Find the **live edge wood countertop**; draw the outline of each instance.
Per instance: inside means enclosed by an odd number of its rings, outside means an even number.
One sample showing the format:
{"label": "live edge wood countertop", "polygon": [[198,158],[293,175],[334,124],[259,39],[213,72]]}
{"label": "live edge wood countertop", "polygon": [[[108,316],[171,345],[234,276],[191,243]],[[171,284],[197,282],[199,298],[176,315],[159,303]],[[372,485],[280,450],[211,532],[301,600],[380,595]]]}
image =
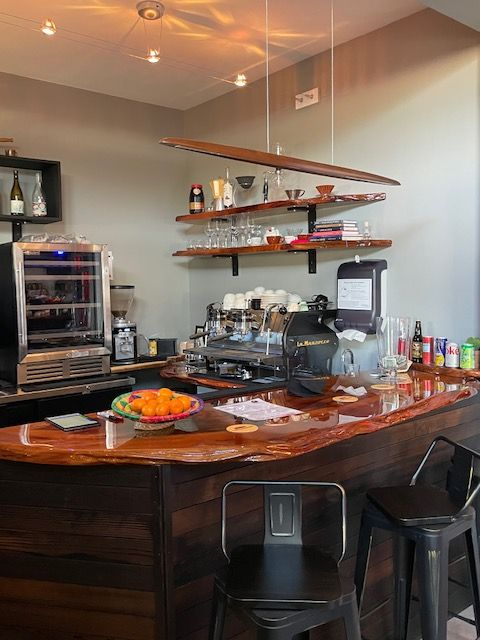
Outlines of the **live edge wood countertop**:
{"label": "live edge wood countertop", "polygon": [[[0,429],[0,460],[53,465],[152,465],[171,462],[194,463],[233,461],[265,461],[292,458],[358,436],[377,431],[462,401],[477,394],[478,384],[419,371],[411,371],[404,379],[389,388],[375,388],[379,381],[365,373],[357,377],[333,376],[328,380],[323,394],[308,398],[300,398],[288,394],[286,390],[278,390],[254,395],[270,402],[301,410],[302,414],[256,423],[259,429],[252,433],[232,433],[226,430],[227,425],[242,421],[214,407],[247,399],[243,397],[227,398],[206,404],[200,413],[177,423],[174,431],[168,434],[136,434],[131,422],[114,424],[101,420],[100,426],[67,434],[46,422],[32,423]],[[333,396],[346,395],[339,387],[364,386],[367,392],[354,403],[340,404],[333,400]]]}

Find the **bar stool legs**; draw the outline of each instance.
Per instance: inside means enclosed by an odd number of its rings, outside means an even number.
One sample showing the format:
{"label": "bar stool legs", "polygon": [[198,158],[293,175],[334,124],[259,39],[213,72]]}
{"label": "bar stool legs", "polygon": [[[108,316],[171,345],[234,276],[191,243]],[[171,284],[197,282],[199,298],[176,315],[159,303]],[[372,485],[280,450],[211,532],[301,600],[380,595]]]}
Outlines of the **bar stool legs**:
{"label": "bar stool legs", "polygon": [[474,522],[471,528],[465,532],[467,556],[467,561],[468,561],[473,600],[474,615],[477,635],[480,637],[480,578],[479,573],[480,563],[479,544],[476,523]]}
{"label": "bar stool legs", "polygon": [[225,595],[216,582],[214,585],[209,633],[209,640],[222,640],[224,628],[227,606],[227,600]]}
{"label": "bar stool legs", "polygon": [[425,536],[417,542],[416,550],[419,576],[420,614],[423,640],[447,640],[448,598],[448,543],[435,537]]}
{"label": "bar stool legs", "polygon": [[365,588],[368,564],[372,541],[373,529],[371,521],[364,512],[362,512],[361,521],[358,539],[357,553],[354,582],[356,587],[356,593],[358,608],[359,612],[361,610]]}
{"label": "bar stool legs", "polygon": [[394,634],[395,640],[406,640],[407,636],[409,614],[413,573],[415,553],[415,544],[412,540],[399,536],[394,536],[394,552],[393,556],[394,560],[395,592],[396,595],[394,609]]}
{"label": "bar stool legs", "polygon": [[344,617],[345,632],[345,636],[347,640],[362,640],[360,627],[359,620],[358,607],[355,601],[353,601],[345,606]]}

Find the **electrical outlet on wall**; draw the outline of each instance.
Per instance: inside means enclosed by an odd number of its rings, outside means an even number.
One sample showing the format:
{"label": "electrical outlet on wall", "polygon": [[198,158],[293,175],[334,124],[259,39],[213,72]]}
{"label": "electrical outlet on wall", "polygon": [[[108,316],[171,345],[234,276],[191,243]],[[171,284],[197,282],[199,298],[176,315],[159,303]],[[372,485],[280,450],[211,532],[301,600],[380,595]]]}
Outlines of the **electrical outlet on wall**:
{"label": "electrical outlet on wall", "polygon": [[296,95],[295,98],[295,107],[297,110],[318,103],[318,88],[316,87]]}

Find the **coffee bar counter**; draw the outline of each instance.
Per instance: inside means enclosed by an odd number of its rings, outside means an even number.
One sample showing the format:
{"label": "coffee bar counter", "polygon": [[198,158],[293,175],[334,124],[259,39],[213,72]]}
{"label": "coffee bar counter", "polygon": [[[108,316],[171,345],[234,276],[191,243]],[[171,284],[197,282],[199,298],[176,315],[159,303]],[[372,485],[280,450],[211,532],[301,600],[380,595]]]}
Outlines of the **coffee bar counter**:
{"label": "coffee bar counter", "polygon": [[[360,515],[366,490],[372,486],[406,483],[432,439],[440,433],[480,449],[480,384],[414,370],[396,384],[386,386],[369,375],[330,377],[322,394],[307,398],[297,398],[280,389],[249,396],[232,396],[206,403],[202,411],[163,433],[138,433],[131,422],[102,424],[87,430],[66,434],[43,421],[0,429],[0,637],[99,640],[206,639],[214,574],[224,563],[220,542],[220,496],[223,485],[230,480],[334,480],[343,484],[348,495],[348,543],[344,569],[347,576],[353,573]],[[372,548],[368,589],[361,620],[365,637],[386,640],[392,637],[391,540],[380,535]],[[258,494],[249,489],[242,491],[228,520],[232,543],[255,539],[261,529]],[[237,413],[235,406],[253,398],[297,411],[290,415],[252,420],[222,410],[221,406]],[[337,513],[328,510],[320,516],[307,505],[304,514],[308,542],[325,533],[335,541]],[[459,610],[468,604],[469,592],[456,583],[465,579],[462,550],[452,556],[452,575],[456,580],[450,591],[450,610]],[[441,450],[435,455],[430,473],[432,481],[439,481],[450,452]],[[224,638],[249,639],[240,620],[230,616]],[[323,639],[343,638],[342,625],[333,624],[322,630]],[[414,638],[418,611],[412,606],[412,633]],[[244,433],[245,422],[254,425]]]}
{"label": "coffee bar counter", "polygon": [[[227,397],[205,405],[202,411],[186,419],[173,423],[171,431],[160,426],[162,430],[144,433],[135,429],[136,423],[130,419],[120,423],[106,422],[102,417],[100,427],[70,433],[66,433],[45,422],[7,428],[0,431],[0,459],[62,465],[115,464],[153,465],[167,462],[190,463],[208,463],[238,460],[251,462],[290,459],[357,436],[375,432],[423,415],[428,412],[444,408],[477,394],[476,386],[458,381],[445,382],[438,377],[432,379],[428,374],[416,373],[404,376],[398,384],[380,382],[367,374],[354,377],[338,376],[329,378],[321,395],[303,398],[291,395],[284,389],[254,394],[251,398],[298,411],[292,415],[258,420],[252,425],[249,418],[251,433],[234,430],[247,420],[222,410],[222,407],[233,409],[245,400],[244,396]],[[365,391],[362,395],[355,396],[345,392],[344,388]],[[419,398],[414,397],[414,384]],[[263,410],[268,412],[268,404]]]}

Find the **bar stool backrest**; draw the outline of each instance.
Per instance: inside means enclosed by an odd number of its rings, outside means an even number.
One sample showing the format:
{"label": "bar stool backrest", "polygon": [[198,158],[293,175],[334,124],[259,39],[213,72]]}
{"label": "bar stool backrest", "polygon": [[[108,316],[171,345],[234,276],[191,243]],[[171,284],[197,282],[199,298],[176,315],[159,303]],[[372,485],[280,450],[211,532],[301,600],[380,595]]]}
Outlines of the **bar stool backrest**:
{"label": "bar stool backrest", "polygon": [[419,476],[432,452],[438,442],[444,442],[451,446],[454,450],[451,460],[451,464],[447,474],[447,478],[446,489],[453,501],[459,507],[459,512],[471,505],[478,493],[480,485],[475,475],[475,469],[476,463],[480,462],[480,453],[473,450],[458,443],[454,442],[443,436],[438,436],[431,444],[420,464],[412,477],[410,484],[415,485]]}
{"label": "bar stool backrest", "polygon": [[223,487],[222,496],[222,549],[225,556],[229,559],[227,547],[227,503],[228,489],[234,485],[263,486],[264,537],[263,541],[264,545],[280,544],[297,545],[303,545],[302,532],[302,487],[311,486],[326,489],[335,489],[340,493],[341,511],[341,522],[342,550],[337,562],[340,563],[344,556],[346,548],[346,498],[344,489],[341,485],[331,482],[287,482],[289,483],[266,481],[230,481]]}

